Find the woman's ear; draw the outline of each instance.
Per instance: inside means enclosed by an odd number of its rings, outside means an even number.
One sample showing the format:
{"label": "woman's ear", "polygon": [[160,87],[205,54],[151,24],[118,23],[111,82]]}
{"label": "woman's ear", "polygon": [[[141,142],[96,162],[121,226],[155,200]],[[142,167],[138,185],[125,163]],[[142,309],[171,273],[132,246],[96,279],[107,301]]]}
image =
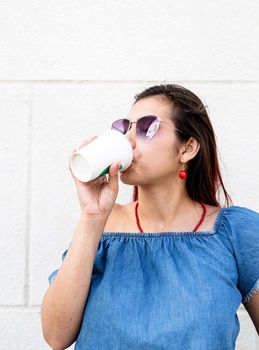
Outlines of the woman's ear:
{"label": "woman's ear", "polygon": [[194,137],[190,137],[186,143],[181,147],[181,161],[186,162],[187,162],[195,157],[198,152],[200,148],[200,144],[199,143]]}

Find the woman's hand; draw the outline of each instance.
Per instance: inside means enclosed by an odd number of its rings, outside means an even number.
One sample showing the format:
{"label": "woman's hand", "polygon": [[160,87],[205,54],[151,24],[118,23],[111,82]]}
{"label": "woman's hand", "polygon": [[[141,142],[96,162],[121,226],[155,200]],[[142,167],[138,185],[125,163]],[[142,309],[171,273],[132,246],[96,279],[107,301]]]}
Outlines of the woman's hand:
{"label": "woman's hand", "polygon": [[[76,186],[78,199],[80,204],[81,210],[82,215],[93,218],[98,218],[102,216],[106,218],[109,216],[115,203],[117,196],[119,188],[118,181],[118,170],[120,166],[120,162],[116,162],[111,165],[109,169],[109,173],[97,179],[86,182],[82,182],[75,177],[72,172],[71,168],[69,163],[69,169]],[[78,149],[74,149],[70,157],[78,150],[93,141],[98,137],[94,136],[87,139],[82,143]]]}

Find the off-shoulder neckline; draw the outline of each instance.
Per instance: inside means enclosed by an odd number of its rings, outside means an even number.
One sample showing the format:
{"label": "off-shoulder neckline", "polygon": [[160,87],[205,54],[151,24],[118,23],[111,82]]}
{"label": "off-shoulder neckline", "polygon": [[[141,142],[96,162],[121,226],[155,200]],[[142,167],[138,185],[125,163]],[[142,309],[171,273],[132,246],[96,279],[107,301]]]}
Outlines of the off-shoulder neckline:
{"label": "off-shoulder neckline", "polygon": [[197,232],[189,231],[182,231],[148,232],[130,232],[116,231],[112,232],[108,231],[104,231],[102,234],[102,238],[113,237],[125,237],[138,238],[159,237],[166,237],[164,236],[171,237],[180,237],[184,236],[197,237],[205,237],[213,235],[215,235],[218,231],[221,225],[222,220],[224,216],[225,210],[226,209],[230,207],[221,207],[221,208],[218,213],[212,229],[208,231],[195,231]]}

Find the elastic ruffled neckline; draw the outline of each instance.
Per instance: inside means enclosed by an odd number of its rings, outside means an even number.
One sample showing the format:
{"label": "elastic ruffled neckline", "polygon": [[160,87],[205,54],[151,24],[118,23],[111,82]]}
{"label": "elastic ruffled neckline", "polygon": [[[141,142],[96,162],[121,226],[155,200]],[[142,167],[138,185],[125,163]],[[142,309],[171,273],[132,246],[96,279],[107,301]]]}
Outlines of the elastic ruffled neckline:
{"label": "elastic ruffled neckline", "polygon": [[209,231],[195,231],[197,232],[189,231],[176,231],[154,232],[142,232],[144,233],[136,232],[127,232],[117,231],[113,232],[107,231],[103,232],[101,238],[116,237],[123,237],[138,238],[159,237],[181,237],[185,236],[194,237],[204,237],[211,236],[217,234],[218,231],[221,225],[222,220],[224,216],[225,210],[223,210],[229,207],[222,207],[219,212],[215,221],[214,224],[213,228]]}

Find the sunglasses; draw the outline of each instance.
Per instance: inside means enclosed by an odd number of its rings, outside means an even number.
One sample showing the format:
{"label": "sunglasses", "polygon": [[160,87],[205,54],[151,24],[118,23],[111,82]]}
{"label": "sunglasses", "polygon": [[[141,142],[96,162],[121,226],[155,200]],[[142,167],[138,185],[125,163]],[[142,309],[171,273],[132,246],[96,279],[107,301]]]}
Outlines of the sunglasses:
{"label": "sunglasses", "polygon": [[150,140],[154,137],[158,130],[161,122],[175,129],[184,134],[182,131],[176,128],[171,124],[165,122],[158,116],[151,115],[147,115],[139,118],[134,122],[124,118],[114,121],[111,125],[111,129],[117,130],[122,133],[125,134],[130,130],[132,123],[136,123],[136,133],[138,138]]}

